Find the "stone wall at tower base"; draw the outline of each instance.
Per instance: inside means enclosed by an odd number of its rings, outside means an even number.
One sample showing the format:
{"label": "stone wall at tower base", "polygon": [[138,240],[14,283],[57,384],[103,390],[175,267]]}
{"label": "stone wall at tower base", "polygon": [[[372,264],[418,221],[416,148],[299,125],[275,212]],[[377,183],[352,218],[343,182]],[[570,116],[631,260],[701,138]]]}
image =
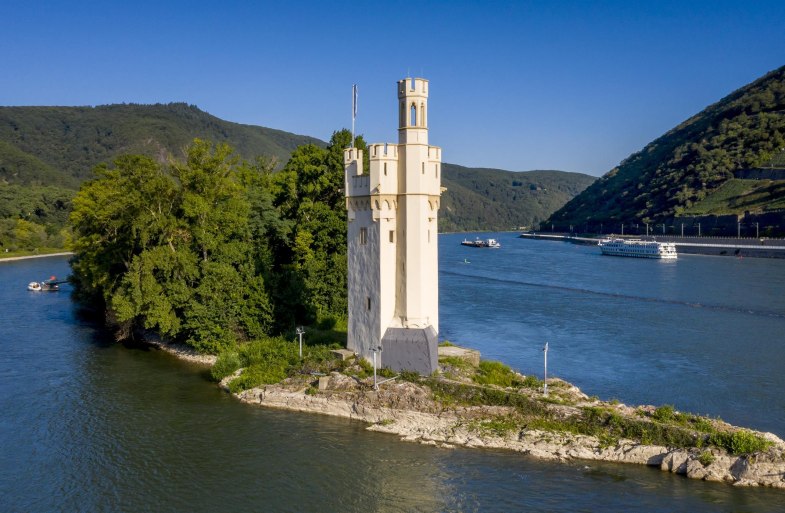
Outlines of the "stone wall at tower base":
{"label": "stone wall at tower base", "polygon": [[381,366],[396,371],[414,371],[426,376],[430,375],[438,369],[438,335],[432,326],[423,329],[403,328],[388,328],[382,339],[382,361]]}

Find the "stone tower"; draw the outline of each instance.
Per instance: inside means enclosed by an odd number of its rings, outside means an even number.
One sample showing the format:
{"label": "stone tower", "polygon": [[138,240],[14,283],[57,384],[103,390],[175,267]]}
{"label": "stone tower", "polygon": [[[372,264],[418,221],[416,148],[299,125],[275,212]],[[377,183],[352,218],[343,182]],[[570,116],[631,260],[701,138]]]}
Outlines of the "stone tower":
{"label": "stone tower", "polygon": [[348,348],[370,361],[374,349],[381,348],[381,366],[397,371],[408,370],[429,374],[437,369],[438,303],[438,270],[437,215],[440,204],[441,148],[428,145],[428,81],[420,78],[407,78],[397,83],[398,111],[398,143],[372,144],[368,146],[370,169],[368,175],[363,172],[363,152],[355,148],[346,149],[344,155],[346,196],[348,215]]}

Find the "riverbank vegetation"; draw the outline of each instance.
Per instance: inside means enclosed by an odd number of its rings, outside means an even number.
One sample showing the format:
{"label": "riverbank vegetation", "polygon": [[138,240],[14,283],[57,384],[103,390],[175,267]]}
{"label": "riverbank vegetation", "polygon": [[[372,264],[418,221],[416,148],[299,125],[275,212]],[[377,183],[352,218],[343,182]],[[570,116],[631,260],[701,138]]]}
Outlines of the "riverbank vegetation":
{"label": "riverbank vegetation", "polygon": [[68,222],[72,199],[76,191],[50,186],[7,184],[0,183],[0,256],[19,256],[62,251],[70,246],[71,232]]}
{"label": "riverbank vegetation", "polygon": [[[274,162],[262,158],[250,163],[237,157],[227,145],[214,145],[197,139],[187,150],[187,159],[164,165],[142,154],[118,157],[111,166],[99,166],[96,178],[85,183],[73,200],[74,257],[72,265],[78,297],[112,312],[122,338],[151,329],[172,341],[185,343],[204,353],[216,353],[254,340],[291,331],[296,324],[319,326],[339,323],[346,313],[346,224],[343,193],[343,149],[351,143],[351,134],[345,130],[335,133],[326,149],[312,144],[298,147],[282,170],[274,173]],[[360,136],[356,146],[365,147]]]}

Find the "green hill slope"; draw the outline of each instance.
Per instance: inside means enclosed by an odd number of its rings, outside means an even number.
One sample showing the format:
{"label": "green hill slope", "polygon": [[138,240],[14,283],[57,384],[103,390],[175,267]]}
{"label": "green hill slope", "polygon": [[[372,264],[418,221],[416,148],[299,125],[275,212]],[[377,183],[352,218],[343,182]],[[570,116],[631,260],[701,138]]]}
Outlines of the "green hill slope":
{"label": "green hill slope", "polygon": [[[707,199],[738,174],[748,170],[769,169],[769,178],[776,178],[785,147],[785,66],[743,87],[682,123],[625,160],[556,212],[548,221],[563,228],[570,224],[581,225],[603,222],[652,222],[690,213],[693,206]],[[755,196],[755,208],[762,210],[770,209],[781,203],[783,188],[776,185]],[[741,200],[734,208],[729,196],[724,203],[719,197],[707,204],[723,204],[720,210],[740,213],[748,209]],[[785,180],[785,168],[780,172]]]}
{"label": "green hill slope", "polygon": [[[322,146],[327,144],[317,139],[263,127],[244,125],[225,121],[184,103],[148,105],[123,104],[92,107],[0,107],[0,196],[6,205],[0,211],[0,246],[10,246],[21,220],[34,223],[39,232],[58,237],[70,210],[70,199],[81,183],[92,176],[92,170],[98,164],[112,161],[121,154],[143,154],[161,161],[182,157],[184,148],[196,137],[213,142],[227,142],[243,158],[250,160],[262,155],[276,157],[282,165],[297,146],[310,143]],[[510,229],[540,222],[591,183],[595,178],[583,174],[552,171],[511,172],[493,169],[473,169],[445,163],[443,178],[445,191],[440,225],[441,231],[460,231]],[[43,235],[24,245],[30,248],[42,246]]]}
{"label": "green hill slope", "polygon": [[284,164],[295,146],[308,143],[325,144],[317,139],[262,127],[238,124],[222,120],[185,103],[141,105],[128,104],[91,107],[0,107],[0,182],[29,184],[54,185],[75,188],[85,179],[91,177],[92,168],[99,163],[111,161],[120,154],[142,154],[165,160],[172,156],[181,158],[183,149],[195,138],[230,143],[241,157],[252,159],[260,155],[276,157]]}
{"label": "green hill slope", "polygon": [[483,168],[470,168],[445,163],[443,167],[442,184],[447,189],[443,194],[440,215],[440,231],[510,230],[518,227],[535,225],[544,220],[553,212],[594,182],[597,178],[584,174],[559,171],[537,171],[515,172]]}

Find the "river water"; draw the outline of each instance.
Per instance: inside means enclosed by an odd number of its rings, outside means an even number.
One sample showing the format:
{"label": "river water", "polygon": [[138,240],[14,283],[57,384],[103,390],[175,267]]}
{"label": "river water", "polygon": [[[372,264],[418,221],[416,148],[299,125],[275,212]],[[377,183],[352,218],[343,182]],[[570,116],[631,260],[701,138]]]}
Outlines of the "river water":
{"label": "river water", "polygon": [[[69,274],[67,260],[58,257],[0,264],[0,512],[282,511],[461,512],[484,511],[783,511],[785,492],[698,482],[644,467],[586,462],[549,463],[506,452],[462,449],[442,449],[401,442],[393,436],[366,432],[361,424],[340,419],[262,409],[238,403],[207,380],[204,370],[159,352],[115,344],[102,329],[78,313],[65,285],[60,293],[34,293],[24,290],[28,281]],[[599,256],[595,248],[515,238],[514,234],[486,234],[502,241],[501,251],[460,247],[461,235],[440,235],[440,292],[441,338],[482,350],[484,357],[504,360],[523,372],[542,374],[542,344],[549,342],[549,374],[566,378],[591,394],[632,403],[671,404],[785,436],[785,297],[785,261],[684,256],[671,263]]]}

